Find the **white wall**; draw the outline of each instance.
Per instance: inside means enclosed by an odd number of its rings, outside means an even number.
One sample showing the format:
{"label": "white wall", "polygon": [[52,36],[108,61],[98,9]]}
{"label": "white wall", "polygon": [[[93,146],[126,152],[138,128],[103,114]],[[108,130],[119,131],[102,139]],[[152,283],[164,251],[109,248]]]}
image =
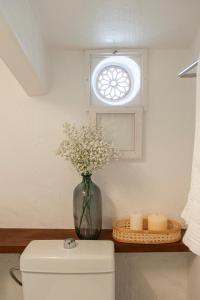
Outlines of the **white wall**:
{"label": "white wall", "polygon": [[200,257],[195,255],[191,254],[189,262],[188,275],[188,300],[199,300],[200,296],[200,279],[199,281],[200,275]]}
{"label": "white wall", "polygon": [[[78,52],[72,52],[52,53],[51,58],[52,67],[50,73],[52,84],[51,92],[45,97],[29,98],[1,61],[0,66],[0,82],[2,83],[0,91],[0,135],[1,139],[0,156],[0,179],[1,183],[0,196],[0,227],[43,227],[56,228],[73,227],[72,210],[72,193],[75,185],[79,183],[80,179],[71,166],[55,156],[56,149],[62,138],[62,124],[66,121],[78,124],[83,123],[87,120],[85,90],[84,53]],[[139,209],[162,212],[170,216],[179,216],[186,200],[189,186],[194,128],[194,81],[177,79],[177,74],[191,57],[190,51],[180,50],[149,50],[149,91],[148,110],[145,114],[144,139],[144,153],[142,161],[136,162],[118,162],[97,173],[94,177],[96,183],[100,186],[103,193],[104,213],[104,227],[111,227],[111,220],[116,217],[124,217],[131,211]],[[19,264],[16,256],[11,257],[2,255],[0,261],[3,266],[0,276],[0,300],[12,300],[15,294],[17,299],[21,299],[21,294],[11,282],[8,276],[8,261],[15,265]],[[164,261],[163,268],[168,265],[168,261]]]}
{"label": "white wall", "polygon": [[[84,56],[82,52],[53,53],[51,57],[52,67],[51,75],[52,81],[52,89],[47,96],[35,98],[28,98],[22,89],[2,63],[0,67],[0,82],[3,82],[0,93],[0,134],[1,138],[0,157],[0,178],[1,182],[0,197],[0,227],[45,227],[60,228],[73,226],[72,211],[72,193],[75,186],[81,180],[70,165],[55,156],[56,149],[62,138],[62,124],[66,121],[79,124],[84,123],[87,117],[85,91]],[[173,50],[152,50],[149,54],[149,93],[148,110],[145,114],[144,143],[144,152],[142,161],[136,162],[118,162],[97,173],[94,177],[96,183],[100,186],[103,193],[104,213],[104,227],[110,227],[112,218],[127,216],[131,210],[144,209],[149,212],[154,211],[163,212],[170,216],[179,216],[186,200],[189,185],[193,142],[194,124],[194,81],[177,79],[177,74],[188,61],[189,51]]]}
{"label": "white wall", "polygon": [[[16,284],[9,274],[9,269],[13,267],[18,267],[19,261],[19,255],[15,254],[0,254],[0,300],[21,300],[23,299],[22,294],[22,290],[20,286]],[[17,275],[19,279],[20,278],[20,274],[18,273]]]}
{"label": "white wall", "polygon": [[200,57],[200,28],[198,32],[195,40],[193,46],[194,53],[196,58]]}
{"label": "white wall", "polygon": [[187,299],[187,279],[188,257],[188,253],[146,253],[132,254],[128,253],[126,254],[118,253],[116,256],[116,282],[117,300],[167,300],[171,299],[176,300],[193,300],[193,298]]}

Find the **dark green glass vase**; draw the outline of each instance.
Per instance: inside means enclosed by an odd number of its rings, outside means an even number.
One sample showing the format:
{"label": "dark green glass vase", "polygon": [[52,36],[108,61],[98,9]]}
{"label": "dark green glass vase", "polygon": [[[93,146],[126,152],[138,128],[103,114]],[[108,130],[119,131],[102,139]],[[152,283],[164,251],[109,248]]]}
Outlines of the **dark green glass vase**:
{"label": "dark green glass vase", "polygon": [[74,219],[75,229],[77,234],[80,239],[84,239],[93,240],[98,239],[101,231],[102,225],[102,203],[101,192],[99,188],[91,179],[91,174],[86,175],[82,175],[82,182],[74,188],[73,199],[73,207]]}

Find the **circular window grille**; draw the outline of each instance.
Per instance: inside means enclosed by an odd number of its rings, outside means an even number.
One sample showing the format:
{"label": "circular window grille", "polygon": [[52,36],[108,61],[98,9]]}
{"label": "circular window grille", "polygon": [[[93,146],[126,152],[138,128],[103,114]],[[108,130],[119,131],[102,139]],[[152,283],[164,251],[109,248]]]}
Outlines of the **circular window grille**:
{"label": "circular window grille", "polygon": [[125,98],[128,93],[129,93],[131,86],[131,80],[129,75],[127,71],[123,68],[119,66],[113,65],[111,66],[105,67],[99,74],[96,82],[98,93],[102,95],[102,96],[105,100],[108,99],[113,101],[114,102],[119,100]]}
{"label": "circular window grille", "polygon": [[140,89],[140,68],[137,63],[133,60],[127,57],[123,56],[112,56],[101,61],[95,68],[93,72],[91,82],[93,91],[98,100],[107,104],[112,105],[122,105],[127,103],[131,101],[135,98],[138,93]]}

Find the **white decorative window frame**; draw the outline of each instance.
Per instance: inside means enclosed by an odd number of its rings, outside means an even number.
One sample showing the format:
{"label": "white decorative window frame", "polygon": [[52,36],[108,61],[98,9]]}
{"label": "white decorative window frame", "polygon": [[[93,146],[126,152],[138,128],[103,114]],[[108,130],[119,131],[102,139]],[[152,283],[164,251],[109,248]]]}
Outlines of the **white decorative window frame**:
{"label": "white decorative window frame", "polygon": [[97,121],[97,114],[112,114],[110,115],[117,114],[132,114],[134,121],[134,125],[133,132],[132,141],[130,141],[134,146],[132,150],[128,149],[120,149],[120,158],[123,159],[141,159],[142,157],[142,131],[143,111],[142,107],[131,108],[110,109],[104,108],[98,109],[90,109],[89,111],[90,117],[90,121],[97,126],[98,126]]}
{"label": "white decorative window frame", "polygon": [[[121,56],[126,56],[133,59],[138,58],[140,61],[140,65],[139,63],[141,74],[141,85],[140,90],[137,101],[134,104],[134,101],[129,104],[125,105],[117,106],[111,106],[111,108],[121,107],[135,107],[142,106],[145,110],[147,107],[147,49],[117,49],[116,51],[112,49],[105,49],[103,50],[87,50],[85,53],[86,68],[86,72],[88,75],[86,77],[86,82],[87,84],[86,89],[87,93],[88,105],[90,108],[93,107],[109,107],[109,105],[101,104],[103,105],[99,104],[97,105],[93,104],[93,100],[94,94],[92,90],[91,83],[92,74],[94,67],[92,62],[96,59],[102,60],[105,58],[111,57],[116,55]],[[95,102],[99,102],[98,100]]]}

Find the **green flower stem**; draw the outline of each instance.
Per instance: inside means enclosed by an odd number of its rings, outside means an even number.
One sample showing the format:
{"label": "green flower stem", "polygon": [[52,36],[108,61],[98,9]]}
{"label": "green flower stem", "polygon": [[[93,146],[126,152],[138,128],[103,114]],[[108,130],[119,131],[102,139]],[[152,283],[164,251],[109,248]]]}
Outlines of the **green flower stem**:
{"label": "green flower stem", "polygon": [[[90,206],[91,199],[90,188],[90,176],[92,175],[86,175],[83,180],[84,188],[86,195],[85,194],[82,208],[82,212],[78,229],[80,233],[80,231],[84,216],[86,218],[87,222],[91,228],[91,223]],[[90,216],[87,216],[87,208],[88,210],[88,215]]]}

